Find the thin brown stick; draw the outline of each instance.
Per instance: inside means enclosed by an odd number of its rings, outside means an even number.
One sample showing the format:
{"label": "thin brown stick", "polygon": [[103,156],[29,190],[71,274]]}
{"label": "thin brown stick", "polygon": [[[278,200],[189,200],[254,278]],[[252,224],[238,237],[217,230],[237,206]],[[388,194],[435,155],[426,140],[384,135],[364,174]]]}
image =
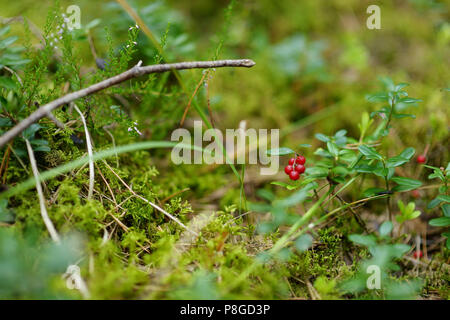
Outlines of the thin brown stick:
{"label": "thin brown stick", "polygon": [[168,196],[162,200],[161,201],[162,205],[163,204],[174,197],[180,194],[189,190],[191,189],[189,188],[185,188],[172,194]]}
{"label": "thin brown stick", "polygon": [[61,106],[69,103],[75,100],[105,89],[133,78],[152,73],[160,73],[175,70],[191,69],[198,68],[202,69],[226,67],[251,67],[255,65],[255,62],[249,59],[240,59],[238,60],[197,61],[191,62],[184,62],[168,64],[162,64],[146,66],[141,66],[142,61],[132,68],[120,74],[97,83],[91,86],[72,93],[68,94],[42,106],[25,119],[19,123],[0,137],[0,148],[17,136],[24,130],[48,114],[55,109]]}
{"label": "thin brown stick", "polygon": [[[5,167],[5,163],[7,158],[9,158],[10,155],[11,145],[9,144],[2,160],[2,162],[0,168],[0,177],[2,176],[3,172],[3,170]],[[5,169],[5,173],[6,173],[6,169]]]}

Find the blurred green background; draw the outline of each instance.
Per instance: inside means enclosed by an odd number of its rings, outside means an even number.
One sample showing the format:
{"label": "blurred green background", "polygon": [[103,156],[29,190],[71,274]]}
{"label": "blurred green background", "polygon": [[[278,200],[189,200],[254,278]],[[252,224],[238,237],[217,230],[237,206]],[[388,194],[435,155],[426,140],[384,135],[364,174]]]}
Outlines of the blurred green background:
{"label": "blurred green background", "polygon": [[[220,128],[236,128],[240,120],[248,120],[248,127],[266,127],[286,129],[296,141],[316,131],[330,133],[342,127],[355,128],[356,114],[373,107],[364,100],[364,95],[378,89],[377,79],[381,76],[390,76],[396,82],[409,82],[411,95],[422,98],[424,102],[417,111],[416,135],[403,135],[406,144],[426,144],[447,135],[449,110],[442,88],[448,87],[450,78],[448,68],[450,49],[449,1],[425,0],[384,1],[378,4],[381,9],[381,30],[370,30],[366,27],[367,7],[375,1],[342,0],[286,1],[237,1],[226,31],[222,34],[225,20],[224,11],[229,1],[200,1],[191,2],[181,1],[130,1],[158,40],[171,22],[167,46],[165,50],[169,61],[199,60],[212,58],[220,40],[225,40],[219,58],[251,58],[257,62],[252,70],[220,71],[211,83],[211,102]],[[62,8],[75,4],[80,7],[82,27],[94,22],[92,32],[99,55],[106,54],[105,26],[113,32],[113,41],[118,45],[126,39],[128,28],[133,22],[116,1],[61,1]],[[38,27],[43,28],[47,11],[53,1],[7,1],[1,0],[1,17],[26,16]],[[142,32],[139,38],[140,59],[152,64],[153,47]],[[86,41],[79,41],[79,51],[86,66],[96,66]],[[312,126],[303,126],[306,117],[321,111],[320,115],[327,119],[326,126],[316,119]],[[192,92],[196,84],[194,80],[190,85]],[[21,28],[16,25],[16,32],[21,33]]]}

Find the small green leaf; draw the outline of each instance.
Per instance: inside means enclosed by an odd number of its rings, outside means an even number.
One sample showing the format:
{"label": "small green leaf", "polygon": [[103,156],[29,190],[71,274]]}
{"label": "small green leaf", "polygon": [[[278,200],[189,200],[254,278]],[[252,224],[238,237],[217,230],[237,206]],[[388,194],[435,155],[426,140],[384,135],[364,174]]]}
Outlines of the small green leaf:
{"label": "small green leaf", "polygon": [[313,240],[312,236],[308,234],[303,234],[305,235],[302,235],[298,238],[297,238],[295,242],[295,246],[298,251],[303,252],[307,250],[312,246],[312,242]]}
{"label": "small green leaf", "polygon": [[17,36],[10,36],[12,37],[8,37],[2,40],[0,40],[0,49],[3,49],[8,47],[15,42],[18,38]]}
{"label": "small green leaf", "polygon": [[417,99],[409,97],[404,97],[406,98],[402,98],[397,102],[408,104],[415,104],[422,101],[421,99]]}
{"label": "small green leaf", "polygon": [[444,204],[441,208],[445,217],[450,217],[450,204]]}
{"label": "small green leaf", "polygon": [[427,206],[428,209],[432,209],[439,205],[442,202],[450,203],[450,196],[444,195],[440,194],[442,195],[439,195],[430,202]]}
{"label": "small green leaf", "polygon": [[337,158],[339,154],[339,150],[335,143],[334,143],[330,141],[328,141],[327,144],[327,148],[330,153],[336,158]]}
{"label": "small green leaf", "polygon": [[376,245],[376,241],[374,236],[373,235],[369,235],[351,234],[353,235],[349,235],[349,239],[353,242],[367,247],[374,246]]}
{"label": "small green leaf", "polygon": [[415,153],[415,149],[411,147],[409,147],[404,150],[403,150],[399,156],[400,156],[404,158],[409,160],[413,157]]}
{"label": "small green leaf", "polygon": [[392,117],[397,119],[410,118],[414,119],[417,117],[413,114],[406,114],[394,113],[393,112]]}
{"label": "small green leaf", "polygon": [[381,92],[382,93],[378,93],[369,95],[366,96],[367,101],[372,102],[386,102],[390,99],[389,98],[388,94]]}
{"label": "small green leaf", "polygon": [[6,26],[0,29],[0,37],[2,37],[10,31],[10,27],[11,26],[7,25]]}
{"label": "small green leaf", "polygon": [[327,177],[328,175],[328,170],[327,168],[319,167],[315,166],[317,167],[310,167],[306,169],[305,173],[310,177],[314,177],[318,178],[323,177]]}
{"label": "small green leaf", "polygon": [[369,147],[365,145],[362,145],[358,147],[358,149],[362,154],[366,156],[367,159],[372,159],[381,160],[383,159],[381,155],[373,148]]}
{"label": "small green leaf", "polygon": [[400,84],[396,85],[394,91],[398,92],[399,91],[408,86],[410,85],[407,83],[398,83]]}
{"label": "small green leaf", "polygon": [[318,134],[315,134],[315,137],[319,140],[325,142],[327,142],[331,140],[325,135],[320,133],[316,133]]}
{"label": "small green leaf", "polygon": [[374,173],[378,168],[376,166],[370,165],[366,165],[365,164],[361,165],[355,166],[355,170],[358,172],[365,173]]}
{"label": "small green leaf", "polygon": [[258,189],[256,193],[257,195],[258,196],[264,199],[269,201],[273,201],[275,199],[275,195],[270,191],[266,189]]}
{"label": "small green leaf", "polygon": [[347,134],[347,130],[343,129],[342,129],[338,131],[337,131],[335,135],[335,138],[337,138],[345,136]]}
{"label": "small green leaf", "polygon": [[437,198],[442,202],[450,203],[450,196],[442,194],[440,195],[438,195]]}
{"label": "small green leaf", "polygon": [[11,119],[7,118],[0,117],[0,127],[10,127],[12,126],[12,122]]}
{"label": "small green leaf", "polygon": [[23,135],[24,139],[31,140],[34,138],[35,134],[38,130],[42,128],[42,126],[38,124],[35,123],[31,125],[28,128],[23,131]]}
{"label": "small green leaf", "polygon": [[422,186],[422,182],[418,180],[413,179],[404,177],[393,177],[392,180],[393,181],[399,185],[395,187],[392,190],[396,192],[413,190],[418,188]]}
{"label": "small green leaf", "polygon": [[391,232],[393,228],[393,224],[389,221],[385,221],[380,227],[379,232],[381,236],[387,236]]}
{"label": "small green leaf", "polygon": [[441,200],[437,197],[435,198],[428,203],[427,208],[428,209],[432,209],[439,205],[441,202]]}
{"label": "small green leaf", "polygon": [[269,212],[272,210],[272,206],[268,204],[262,203],[249,203],[249,209],[255,212],[257,212],[264,213]]}
{"label": "small green leaf", "polygon": [[415,219],[421,215],[421,212],[417,210],[415,211],[414,211],[408,215],[408,220],[412,220]]}
{"label": "small green leaf", "polygon": [[388,168],[392,168],[400,166],[408,162],[409,160],[401,156],[395,156],[393,157],[388,159],[386,163],[386,164]]}
{"label": "small green leaf", "polygon": [[378,195],[382,192],[384,192],[387,190],[380,188],[368,188],[362,193],[362,197],[367,198],[367,197],[371,197],[377,195]]}

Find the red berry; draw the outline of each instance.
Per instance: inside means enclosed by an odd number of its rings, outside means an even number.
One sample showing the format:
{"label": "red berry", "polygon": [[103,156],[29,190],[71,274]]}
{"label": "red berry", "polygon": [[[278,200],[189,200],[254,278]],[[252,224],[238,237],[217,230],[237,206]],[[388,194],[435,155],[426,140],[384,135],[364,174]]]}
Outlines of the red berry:
{"label": "red berry", "polygon": [[293,169],[296,171],[300,174],[304,173],[305,171],[305,166],[300,164],[299,164]]}
{"label": "red berry", "polygon": [[415,189],[417,190],[413,190],[412,192],[412,196],[417,199],[421,197],[419,190]]}
{"label": "red berry", "polygon": [[293,166],[289,165],[287,166],[286,166],[284,170],[287,175],[288,173],[288,175],[294,170]]}
{"label": "red berry", "polygon": [[295,161],[295,158],[293,158],[289,159],[289,163],[288,161],[289,165],[292,165],[290,166],[294,165]]}
{"label": "red berry", "polygon": [[417,259],[423,257],[423,254],[421,250],[417,251],[415,251],[413,255],[415,259]]}
{"label": "red berry", "polygon": [[296,163],[302,165],[304,165],[306,161],[306,158],[303,156],[298,156],[296,160]]}
{"label": "red berry", "polygon": [[419,155],[417,158],[417,162],[422,164],[426,162],[426,158],[425,155]]}
{"label": "red berry", "polygon": [[300,175],[299,175],[298,171],[294,170],[292,171],[291,171],[289,175],[290,179],[296,181],[294,180],[298,180]]}

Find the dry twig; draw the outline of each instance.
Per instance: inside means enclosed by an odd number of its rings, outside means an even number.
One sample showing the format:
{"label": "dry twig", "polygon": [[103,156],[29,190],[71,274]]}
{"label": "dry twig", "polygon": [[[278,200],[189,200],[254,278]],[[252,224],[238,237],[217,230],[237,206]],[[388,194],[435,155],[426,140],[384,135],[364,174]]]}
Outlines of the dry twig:
{"label": "dry twig", "polygon": [[37,121],[46,116],[55,109],[61,106],[94,93],[105,89],[130,79],[138,77],[146,74],[167,72],[173,70],[191,69],[198,68],[202,69],[226,67],[251,67],[255,65],[254,61],[247,59],[241,59],[237,60],[198,61],[190,62],[184,62],[168,64],[162,64],[146,66],[141,66],[142,61],[132,68],[120,74],[97,83],[88,87],[75,92],[70,93],[46,104],[40,107],[34,112],[0,137],[0,148],[17,136],[24,130]]}

